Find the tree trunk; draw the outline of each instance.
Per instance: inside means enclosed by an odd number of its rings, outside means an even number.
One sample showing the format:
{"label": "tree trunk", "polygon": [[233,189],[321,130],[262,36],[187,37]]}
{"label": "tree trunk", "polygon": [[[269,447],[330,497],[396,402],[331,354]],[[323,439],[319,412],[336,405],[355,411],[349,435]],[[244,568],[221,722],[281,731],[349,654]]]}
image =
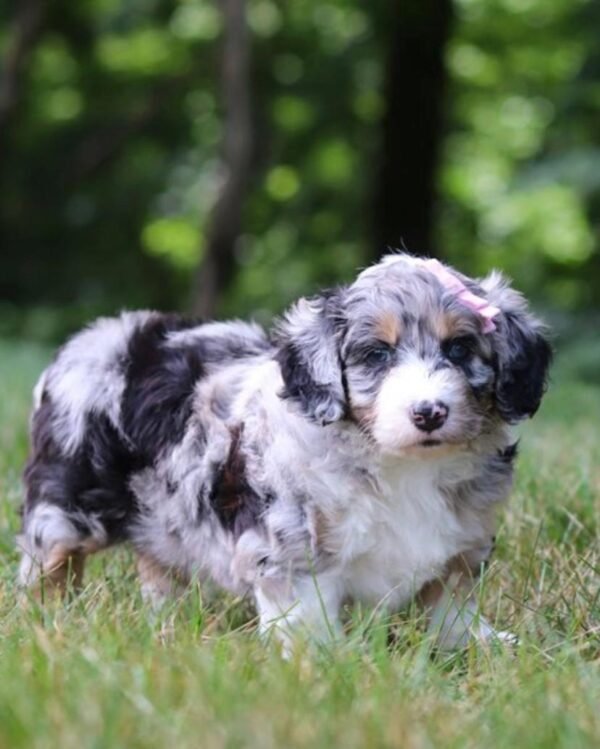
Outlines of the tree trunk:
{"label": "tree trunk", "polygon": [[45,9],[45,3],[41,0],[19,0],[16,6],[15,16],[10,33],[9,42],[0,73],[0,163],[7,147],[8,127],[20,101],[22,79],[27,63],[40,35]]}
{"label": "tree trunk", "polygon": [[444,60],[445,47],[450,34],[453,14],[452,0],[394,0],[391,11],[389,45],[385,85],[386,109],[382,124],[382,144],[375,191],[372,259],[378,259],[388,248],[402,248],[410,252],[437,255],[433,234],[436,195],[436,175],[443,132],[443,104],[447,78]]}
{"label": "tree trunk", "polygon": [[194,313],[204,318],[213,318],[221,294],[230,282],[235,272],[235,250],[242,228],[242,210],[247,187],[252,149],[252,139],[250,93],[250,39],[246,19],[246,0],[220,0],[223,23],[223,45],[221,61],[221,81],[224,112],[222,157],[223,181],[211,216],[202,260],[196,276],[193,304]]}

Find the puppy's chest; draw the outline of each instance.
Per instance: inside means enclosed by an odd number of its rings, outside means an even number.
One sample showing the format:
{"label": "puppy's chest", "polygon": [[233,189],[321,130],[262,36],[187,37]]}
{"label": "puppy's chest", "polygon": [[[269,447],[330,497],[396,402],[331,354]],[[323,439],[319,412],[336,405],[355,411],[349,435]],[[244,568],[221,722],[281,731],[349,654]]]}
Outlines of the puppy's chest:
{"label": "puppy's chest", "polygon": [[418,472],[408,473],[400,478],[392,477],[383,491],[356,493],[344,508],[339,508],[326,525],[327,529],[323,540],[328,551],[337,561],[349,593],[360,599],[375,602],[387,597],[392,604],[399,604],[411,596],[427,581],[439,574],[448,560],[463,549],[473,531],[459,517],[434,478]]}

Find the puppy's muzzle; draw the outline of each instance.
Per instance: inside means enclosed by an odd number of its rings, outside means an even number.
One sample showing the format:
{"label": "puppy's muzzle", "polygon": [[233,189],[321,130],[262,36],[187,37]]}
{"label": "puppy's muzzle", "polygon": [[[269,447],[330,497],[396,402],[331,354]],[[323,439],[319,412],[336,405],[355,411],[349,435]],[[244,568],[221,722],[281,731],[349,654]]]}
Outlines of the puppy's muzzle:
{"label": "puppy's muzzle", "polygon": [[410,417],[412,422],[419,430],[430,433],[442,427],[448,418],[449,408],[442,402],[438,400],[434,401],[422,401],[412,406],[410,410]]}

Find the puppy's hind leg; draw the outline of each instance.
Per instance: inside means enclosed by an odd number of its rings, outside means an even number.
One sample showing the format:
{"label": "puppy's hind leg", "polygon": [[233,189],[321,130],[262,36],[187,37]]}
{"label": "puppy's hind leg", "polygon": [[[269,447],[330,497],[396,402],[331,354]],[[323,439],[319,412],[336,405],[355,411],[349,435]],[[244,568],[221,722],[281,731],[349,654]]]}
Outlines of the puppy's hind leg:
{"label": "puppy's hind leg", "polygon": [[103,528],[88,523],[89,528],[76,523],[73,518],[59,506],[43,502],[36,505],[25,515],[22,533],[18,536],[17,541],[21,554],[18,576],[19,584],[43,600],[49,596],[64,596],[69,590],[78,591],[82,585],[85,557],[105,545],[106,540]]}

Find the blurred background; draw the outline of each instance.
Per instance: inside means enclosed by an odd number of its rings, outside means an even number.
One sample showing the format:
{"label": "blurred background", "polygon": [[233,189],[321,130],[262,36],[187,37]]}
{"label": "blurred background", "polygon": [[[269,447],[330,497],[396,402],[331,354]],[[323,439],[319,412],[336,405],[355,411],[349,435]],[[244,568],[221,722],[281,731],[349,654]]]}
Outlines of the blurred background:
{"label": "blurred background", "polygon": [[0,336],[55,341],[96,315],[134,307],[172,308],[207,316],[250,315],[264,323],[297,296],[346,279],[391,247],[437,256],[475,275],[495,266],[504,269],[564,333],[596,331],[600,318],[600,3],[587,0],[269,0],[2,0],[0,6]]}

